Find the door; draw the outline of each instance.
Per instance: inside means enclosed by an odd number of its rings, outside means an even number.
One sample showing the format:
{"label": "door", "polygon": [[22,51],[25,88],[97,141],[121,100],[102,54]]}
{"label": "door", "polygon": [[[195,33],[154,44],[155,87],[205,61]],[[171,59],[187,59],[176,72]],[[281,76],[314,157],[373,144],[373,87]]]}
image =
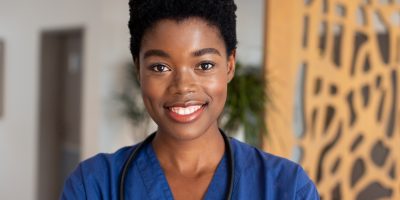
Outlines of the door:
{"label": "door", "polygon": [[79,162],[81,145],[80,136],[81,120],[82,54],[83,32],[80,28],[75,30],[55,31],[47,31],[42,33],[41,40],[41,57],[39,121],[39,156],[38,199],[45,200],[58,199],[65,179],[76,166]]}

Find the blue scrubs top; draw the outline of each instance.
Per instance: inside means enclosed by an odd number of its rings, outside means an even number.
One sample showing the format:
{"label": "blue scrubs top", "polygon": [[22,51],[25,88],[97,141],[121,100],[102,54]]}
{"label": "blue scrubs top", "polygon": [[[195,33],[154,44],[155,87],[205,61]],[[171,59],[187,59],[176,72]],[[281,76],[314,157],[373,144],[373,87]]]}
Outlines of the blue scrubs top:
{"label": "blue scrubs top", "polygon": [[[234,186],[232,195],[233,199],[277,199],[281,200],[292,199],[302,199],[306,200],[319,199],[318,193],[314,184],[299,165],[286,159],[271,155],[239,141],[231,138],[230,142],[233,149],[235,166]],[[61,199],[114,199],[118,199],[119,185],[119,177],[123,166],[129,155],[137,145],[123,148],[112,154],[99,154],[79,164],[77,168],[66,181],[64,187]],[[172,200],[173,196],[161,166],[151,145],[146,145],[139,153],[131,165],[125,183],[125,199],[140,199],[161,200],[165,199]],[[218,166],[206,193],[204,199],[209,200],[215,200],[224,199],[227,191],[228,169],[228,164],[227,157],[225,154]]]}

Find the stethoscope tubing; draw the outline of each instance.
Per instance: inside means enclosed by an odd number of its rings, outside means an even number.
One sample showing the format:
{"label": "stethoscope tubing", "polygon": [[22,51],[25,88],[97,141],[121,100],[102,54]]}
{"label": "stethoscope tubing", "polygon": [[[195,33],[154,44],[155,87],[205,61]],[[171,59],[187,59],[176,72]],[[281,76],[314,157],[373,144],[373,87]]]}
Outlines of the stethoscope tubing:
{"label": "stethoscope tubing", "polygon": [[[131,152],[128,158],[124,164],[121,175],[120,174],[119,191],[119,198],[120,200],[124,200],[125,186],[125,180],[127,176],[128,172],[128,170],[130,166],[137,156],[137,155],[141,149],[148,144],[153,140],[156,134],[157,133],[152,133],[151,135],[146,138],[143,142],[139,143],[137,147]],[[230,200],[232,197],[234,181],[234,163],[233,150],[229,141],[229,139],[227,135],[221,130],[220,131],[224,140],[226,152],[227,152],[228,162],[228,169],[229,173],[228,180],[228,191],[226,195],[226,200]]]}

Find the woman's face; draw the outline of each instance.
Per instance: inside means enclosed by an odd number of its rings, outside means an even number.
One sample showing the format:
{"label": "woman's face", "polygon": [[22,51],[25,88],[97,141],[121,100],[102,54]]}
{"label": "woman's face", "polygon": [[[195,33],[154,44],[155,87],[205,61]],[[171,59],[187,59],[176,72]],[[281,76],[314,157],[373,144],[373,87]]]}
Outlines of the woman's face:
{"label": "woman's face", "polygon": [[158,22],[153,27],[146,31],[143,38],[138,60],[140,75],[139,75],[144,103],[150,115],[158,125],[158,132],[180,140],[188,140],[197,138],[203,134],[218,131],[218,118],[222,111],[227,97],[227,83],[233,78],[235,61],[235,54],[227,56],[225,44],[217,28],[198,18],[190,18],[179,22],[174,20],[165,19]]}

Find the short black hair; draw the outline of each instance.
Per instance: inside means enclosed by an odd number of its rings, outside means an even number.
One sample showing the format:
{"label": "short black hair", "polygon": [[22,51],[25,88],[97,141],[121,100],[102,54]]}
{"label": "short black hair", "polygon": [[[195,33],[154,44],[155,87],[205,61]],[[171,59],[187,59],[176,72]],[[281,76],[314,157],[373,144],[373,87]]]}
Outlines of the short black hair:
{"label": "short black hair", "polygon": [[130,44],[131,53],[134,60],[138,59],[142,38],[146,30],[150,28],[157,22],[163,19],[171,19],[179,21],[194,17],[198,17],[204,20],[211,25],[217,27],[224,41],[227,52],[227,55],[230,55],[236,47],[237,43],[236,30],[236,14],[235,14],[237,7],[233,0],[129,0],[130,18],[128,26],[131,35]]}

